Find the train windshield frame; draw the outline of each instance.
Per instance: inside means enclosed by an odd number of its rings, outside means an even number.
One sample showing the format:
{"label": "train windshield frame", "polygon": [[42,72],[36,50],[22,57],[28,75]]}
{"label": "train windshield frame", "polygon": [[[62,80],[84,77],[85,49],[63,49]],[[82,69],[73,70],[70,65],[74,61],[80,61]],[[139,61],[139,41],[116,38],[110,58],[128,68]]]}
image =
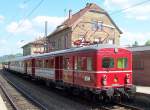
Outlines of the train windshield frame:
{"label": "train windshield frame", "polygon": [[120,69],[124,69],[128,68],[128,58],[124,57],[119,57],[121,58],[117,58],[117,68]]}
{"label": "train windshield frame", "polygon": [[102,60],[102,68],[114,68],[115,64],[114,59],[113,57],[103,57]]}

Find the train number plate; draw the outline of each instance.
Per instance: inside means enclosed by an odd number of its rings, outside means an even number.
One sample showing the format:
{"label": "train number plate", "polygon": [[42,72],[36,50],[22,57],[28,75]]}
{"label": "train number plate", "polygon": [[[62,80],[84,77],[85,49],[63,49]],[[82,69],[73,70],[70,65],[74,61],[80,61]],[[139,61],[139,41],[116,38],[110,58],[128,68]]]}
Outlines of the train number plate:
{"label": "train number plate", "polygon": [[119,84],[112,84],[112,86],[119,86]]}
{"label": "train number plate", "polygon": [[84,79],[84,81],[90,81],[91,80],[90,76],[85,76]]}

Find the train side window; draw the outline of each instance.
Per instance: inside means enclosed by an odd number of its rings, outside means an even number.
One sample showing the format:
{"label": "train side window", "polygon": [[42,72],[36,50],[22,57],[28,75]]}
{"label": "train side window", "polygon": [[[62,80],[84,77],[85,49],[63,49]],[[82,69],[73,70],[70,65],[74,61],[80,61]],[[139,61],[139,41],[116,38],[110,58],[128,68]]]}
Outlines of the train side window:
{"label": "train side window", "polygon": [[128,62],[127,58],[118,58],[117,61],[117,68],[121,68],[120,69],[122,68],[123,69],[128,67]]}
{"label": "train side window", "polygon": [[77,57],[77,70],[82,70],[81,65],[82,65],[82,61],[80,57]]}
{"label": "train side window", "polygon": [[114,58],[108,57],[104,57],[102,60],[102,67],[105,68],[114,68]]}
{"label": "train side window", "polygon": [[44,68],[48,68],[49,62],[48,60],[44,60]]}
{"label": "train side window", "polygon": [[64,69],[69,69],[70,64],[69,59],[69,58],[64,57]]}
{"label": "train side window", "polygon": [[85,57],[81,57],[81,70],[86,70],[87,69],[86,65],[87,67],[87,58]]}
{"label": "train side window", "polygon": [[77,57],[77,70],[86,70],[86,63],[87,65],[86,57]]}
{"label": "train side window", "polygon": [[43,60],[38,60],[39,64],[39,67],[42,68],[43,66]]}
{"label": "train side window", "polygon": [[28,67],[32,67],[30,65],[30,61],[28,61],[27,64]]}
{"label": "train side window", "polygon": [[39,60],[36,60],[36,67],[39,67]]}
{"label": "train side window", "polygon": [[77,70],[77,57],[75,57],[75,70]]}
{"label": "train side window", "polygon": [[49,60],[49,66],[50,68],[54,68],[54,59],[52,58],[50,59]]}
{"label": "train side window", "polygon": [[92,57],[87,57],[87,70],[91,71],[92,69],[93,71],[93,67],[92,63],[93,65]]}

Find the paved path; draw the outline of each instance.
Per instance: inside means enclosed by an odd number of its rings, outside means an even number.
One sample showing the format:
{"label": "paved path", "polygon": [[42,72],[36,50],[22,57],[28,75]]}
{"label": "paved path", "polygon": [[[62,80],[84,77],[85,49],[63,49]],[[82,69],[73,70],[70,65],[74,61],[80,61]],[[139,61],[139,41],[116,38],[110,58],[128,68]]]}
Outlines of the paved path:
{"label": "paved path", "polygon": [[139,93],[150,94],[150,87],[140,86],[136,86],[136,88],[137,90],[135,91]]}
{"label": "paved path", "polygon": [[7,110],[6,106],[0,94],[0,109],[3,110]]}

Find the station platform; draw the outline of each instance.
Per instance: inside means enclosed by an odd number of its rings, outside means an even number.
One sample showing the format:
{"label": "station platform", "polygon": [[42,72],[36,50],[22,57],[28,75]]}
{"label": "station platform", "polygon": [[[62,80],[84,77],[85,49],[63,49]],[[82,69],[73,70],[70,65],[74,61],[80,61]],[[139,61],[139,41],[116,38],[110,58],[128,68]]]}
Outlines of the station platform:
{"label": "station platform", "polygon": [[150,87],[146,86],[136,86],[136,92],[139,93],[150,95]]}
{"label": "station platform", "polygon": [[7,108],[0,94],[0,109],[3,110],[7,110]]}

